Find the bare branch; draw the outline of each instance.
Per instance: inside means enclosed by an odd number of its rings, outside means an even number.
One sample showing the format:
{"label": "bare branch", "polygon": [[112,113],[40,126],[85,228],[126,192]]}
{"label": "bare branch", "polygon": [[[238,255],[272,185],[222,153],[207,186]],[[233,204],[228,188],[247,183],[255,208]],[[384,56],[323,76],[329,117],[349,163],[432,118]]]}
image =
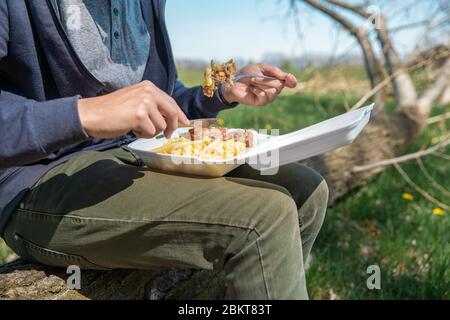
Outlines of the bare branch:
{"label": "bare branch", "polygon": [[361,98],[356,104],[351,107],[348,111],[352,111],[360,108],[375,94],[381,90],[389,84],[391,80],[391,78],[396,76],[398,74],[394,74],[394,75],[388,77],[374,87]]}
{"label": "bare branch", "polygon": [[437,189],[443,194],[450,198],[450,192],[440,184],[434,179],[426,168],[421,158],[418,158],[416,161],[419,166],[420,169],[424,175],[436,189]]}
{"label": "bare branch", "polygon": [[393,45],[389,32],[386,20],[384,16],[380,15],[378,18],[379,22],[379,26],[376,30],[378,40],[382,49],[383,54],[385,58],[387,70],[390,76],[396,75],[395,77],[391,77],[393,87],[399,107],[412,106],[417,103],[417,93],[413,81],[408,73],[401,65],[400,59]]}
{"label": "bare branch", "polygon": [[433,124],[439,122],[446,121],[444,120],[450,119],[450,112],[448,112],[446,113],[432,117],[428,118],[427,120],[427,124]]}
{"label": "bare branch", "polygon": [[429,201],[438,206],[446,210],[450,210],[450,206],[438,200],[430,195],[429,193],[417,186],[407,174],[396,162],[394,165],[397,170],[402,176],[408,184],[412,187],[425,198]]}
{"label": "bare branch", "polygon": [[385,160],[370,164],[361,166],[355,166],[353,170],[355,172],[360,172],[377,168],[396,164],[408,161],[422,157],[434,153],[450,144],[450,139],[448,139],[443,142],[433,146],[425,150],[420,151],[394,158]]}
{"label": "bare branch", "polygon": [[433,155],[441,158],[446,160],[450,160],[450,155],[445,154],[440,152],[436,152],[434,153],[433,154]]}
{"label": "bare branch", "polygon": [[[338,23],[352,35],[356,38],[362,50],[366,68],[372,87],[377,86],[384,78],[382,68],[378,60],[373,47],[368,36],[366,28],[359,28],[343,16],[321,2],[316,0],[300,0],[326,15]],[[378,110],[383,109],[385,104],[385,96],[384,91],[378,90],[375,95],[375,105]]]}
{"label": "bare branch", "polygon": [[419,51],[414,54],[415,55],[410,55],[406,60],[405,65],[409,67],[420,62],[421,61],[425,60],[429,60],[431,59],[435,61],[445,60],[446,58],[450,57],[450,49],[448,46],[444,45],[438,45],[423,51]]}
{"label": "bare branch", "polygon": [[363,6],[355,5],[349,3],[345,1],[337,0],[326,0],[327,2],[335,5],[345,9],[349,10],[362,17],[366,19],[370,18],[371,14],[365,10],[365,8]]}
{"label": "bare branch", "polygon": [[390,30],[391,33],[399,32],[405,30],[412,29],[424,26],[426,26],[427,31],[431,29],[430,25],[431,26],[435,25],[430,23],[433,21],[429,19],[425,19],[420,21],[408,23],[403,25],[400,25],[395,27],[391,27]]}
{"label": "bare branch", "polygon": [[317,9],[337,22],[353,35],[358,38],[360,37],[360,29],[355,25],[347,19],[335,11],[319,2],[320,1],[312,0],[301,0],[313,7]]}

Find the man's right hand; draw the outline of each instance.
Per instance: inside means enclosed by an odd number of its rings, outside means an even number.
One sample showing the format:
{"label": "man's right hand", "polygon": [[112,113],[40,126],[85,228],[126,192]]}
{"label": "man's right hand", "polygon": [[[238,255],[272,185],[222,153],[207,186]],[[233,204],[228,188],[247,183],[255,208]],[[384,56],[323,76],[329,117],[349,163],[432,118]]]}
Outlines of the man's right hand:
{"label": "man's right hand", "polygon": [[78,107],[81,123],[83,127],[88,135],[95,138],[108,139],[121,136],[131,131],[138,137],[147,138],[151,138],[162,132],[169,138],[175,130],[179,123],[188,125],[189,121],[184,113],[177,104],[174,99],[161,90],[149,81],[144,81],[140,83],[114,92],[103,96],[83,99],[79,100]]}

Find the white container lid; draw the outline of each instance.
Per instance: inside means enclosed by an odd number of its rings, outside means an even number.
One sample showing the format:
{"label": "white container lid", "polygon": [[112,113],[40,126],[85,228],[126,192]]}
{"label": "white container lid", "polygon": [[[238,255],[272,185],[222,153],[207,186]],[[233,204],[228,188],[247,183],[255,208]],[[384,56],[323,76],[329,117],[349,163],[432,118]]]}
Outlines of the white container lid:
{"label": "white container lid", "polygon": [[335,149],[353,142],[361,132],[370,120],[370,115],[374,105],[372,105],[350,112],[341,115],[297,131],[291,133],[268,139],[265,143],[261,143],[245,154],[246,158],[246,162],[256,169],[263,170],[271,169],[280,166],[312,157]]}

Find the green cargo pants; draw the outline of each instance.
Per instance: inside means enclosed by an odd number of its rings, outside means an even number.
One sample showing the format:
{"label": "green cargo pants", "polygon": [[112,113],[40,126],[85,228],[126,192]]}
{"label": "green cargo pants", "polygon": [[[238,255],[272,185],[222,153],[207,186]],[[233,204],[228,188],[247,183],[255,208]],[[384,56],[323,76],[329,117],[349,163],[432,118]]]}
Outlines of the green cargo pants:
{"label": "green cargo pants", "polygon": [[12,217],[5,231],[5,242],[18,254],[25,259],[55,266],[77,265],[86,269],[110,269],[119,268],[150,269],[166,267],[216,269],[225,271],[229,298],[242,299],[307,299],[304,264],[323,222],[329,190],[320,175],[305,166],[294,164],[282,167],[276,176],[264,176],[244,165],[223,178],[208,178],[169,174],[144,168],[131,152],[123,148],[101,152],[85,152],[52,169],[33,186]]}

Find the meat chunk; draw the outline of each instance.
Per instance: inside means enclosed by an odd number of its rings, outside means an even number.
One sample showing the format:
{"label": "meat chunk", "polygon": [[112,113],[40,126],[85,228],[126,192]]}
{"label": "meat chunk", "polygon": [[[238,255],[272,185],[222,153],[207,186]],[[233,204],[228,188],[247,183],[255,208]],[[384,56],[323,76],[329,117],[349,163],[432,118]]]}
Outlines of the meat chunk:
{"label": "meat chunk", "polygon": [[209,128],[197,129],[191,128],[189,131],[181,135],[181,137],[188,139],[192,141],[202,140],[207,137],[213,140],[219,139],[222,140],[228,140],[233,139],[234,141],[246,143],[245,144],[247,148],[253,147],[254,143],[253,142],[254,138],[252,132],[247,130],[236,130],[230,131],[224,128]]}
{"label": "meat chunk", "polygon": [[226,63],[222,64],[217,64],[211,61],[211,66],[205,70],[204,75],[204,82],[202,86],[204,95],[208,97],[212,97],[220,84],[225,83],[231,86],[233,85],[233,80],[237,72],[237,66],[235,60],[231,60]]}

